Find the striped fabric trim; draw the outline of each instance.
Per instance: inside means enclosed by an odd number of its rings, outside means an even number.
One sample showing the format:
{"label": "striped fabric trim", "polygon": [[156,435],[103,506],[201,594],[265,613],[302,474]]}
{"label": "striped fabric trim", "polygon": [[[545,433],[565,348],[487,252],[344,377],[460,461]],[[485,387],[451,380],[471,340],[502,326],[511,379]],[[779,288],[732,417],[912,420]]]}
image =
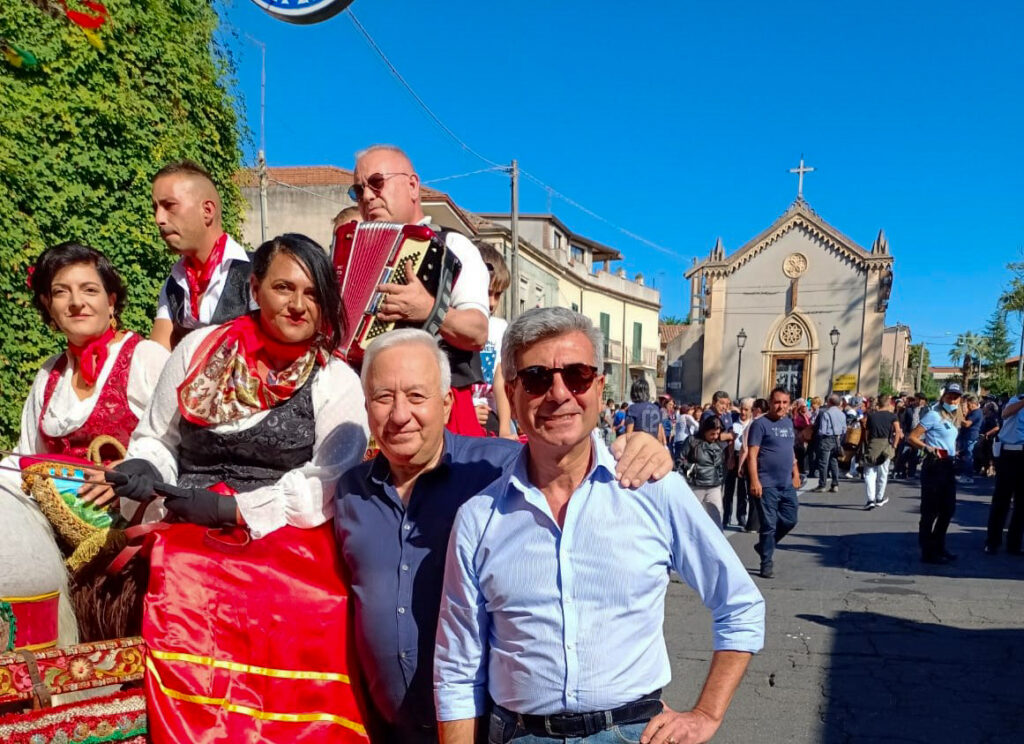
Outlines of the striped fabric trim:
{"label": "striped fabric trim", "polygon": [[[268,711],[234,703],[225,698],[219,698],[190,694],[171,689],[164,684],[157,670],[152,658],[147,658],[146,665],[154,680],[163,694],[175,700],[202,705],[214,705],[231,712],[262,720],[303,723],[316,722],[327,722],[345,727],[367,738],[365,727],[359,723],[338,715],[322,712],[298,714]],[[280,672],[285,670],[266,670]],[[233,662],[221,662],[228,665]],[[154,655],[161,652],[150,652]],[[185,653],[180,656],[190,656]],[[248,665],[237,665],[243,667]]]}
{"label": "striped fabric trim", "polygon": [[162,660],[179,661],[217,668],[277,678],[288,679],[328,681],[336,681],[350,684],[350,679],[348,675],[338,673],[295,670],[285,670],[246,664],[205,656],[182,653],[167,652],[151,649],[149,653],[151,657]]}

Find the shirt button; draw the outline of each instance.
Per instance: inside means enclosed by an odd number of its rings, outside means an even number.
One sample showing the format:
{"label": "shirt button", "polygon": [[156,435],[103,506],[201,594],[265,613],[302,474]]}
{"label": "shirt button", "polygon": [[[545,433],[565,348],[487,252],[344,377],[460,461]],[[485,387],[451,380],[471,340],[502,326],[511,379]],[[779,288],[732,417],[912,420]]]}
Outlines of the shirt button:
{"label": "shirt button", "polygon": [[407,654],[405,651],[401,651],[403,652],[400,652],[400,658],[405,659],[407,658]]}
{"label": "shirt button", "polygon": [[410,568],[409,564],[402,564],[402,570],[408,572]]}
{"label": "shirt button", "polygon": [[407,523],[403,525],[403,529],[406,531],[408,531],[411,529],[411,525]]}
{"label": "shirt button", "polygon": [[406,608],[404,607],[398,607],[398,614],[405,614],[406,610]]}
{"label": "shirt button", "polygon": [[566,648],[571,650],[573,648],[573,644],[571,643],[567,643],[566,646]]}

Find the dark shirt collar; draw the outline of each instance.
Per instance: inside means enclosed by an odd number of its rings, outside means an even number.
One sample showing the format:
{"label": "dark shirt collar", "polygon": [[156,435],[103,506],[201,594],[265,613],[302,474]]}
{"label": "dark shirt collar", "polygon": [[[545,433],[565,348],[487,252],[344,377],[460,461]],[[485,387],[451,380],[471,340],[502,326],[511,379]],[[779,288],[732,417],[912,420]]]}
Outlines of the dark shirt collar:
{"label": "dark shirt collar", "polygon": [[[369,479],[380,487],[392,486],[390,463],[381,451],[375,456],[369,472]],[[443,433],[443,452],[438,464],[429,470],[423,472],[418,476],[417,481],[428,474],[450,466],[452,462],[452,456],[455,440],[451,432],[445,429]]]}

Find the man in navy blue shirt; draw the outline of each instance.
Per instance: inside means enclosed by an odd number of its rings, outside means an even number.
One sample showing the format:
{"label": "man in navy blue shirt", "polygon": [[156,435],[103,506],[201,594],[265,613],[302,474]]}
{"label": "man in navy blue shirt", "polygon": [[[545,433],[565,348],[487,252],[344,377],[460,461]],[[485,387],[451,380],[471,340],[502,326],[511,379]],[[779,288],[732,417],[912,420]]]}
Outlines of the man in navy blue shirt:
{"label": "man in navy blue shirt", "polygon": [[[448,541],[456,511],[467,499],[485,489],[520,452],[521,444],[504,439],[461,437],[444,429],[451,404],[449,363],[431,336],[421,330],[405,329],[384,334],[368,348],[361,373],[370,429],[381,451],[377,457],[350,470],[340,479],[336,501],[335,527],[341,554],[349,575],[354,612],[355,647],[370,707],[368,726],[373,742],[432,743],[438,741],[432,683],[434,644]],[[672,470],[672,461],[665,447],[649,436],[639,434],[619,439],[613,449],[621,453],[619,474],[623,483],[636,487],[652,476],[662,477]]]}
{"label": "man in navy blue shirt", "polygon": [[760,518],[759,541],[755,549],[761,557],[760,574],[762,578],[773,578],[773,556],[776,544],[796,526],[798,509],[797,490],[800,484],[800,474],[794,451],[795,433],[789,415],[790,393],[780,386],[772,391],[769,402],[769,412],[751,422],[748,432],[749,493],[752,497]]}

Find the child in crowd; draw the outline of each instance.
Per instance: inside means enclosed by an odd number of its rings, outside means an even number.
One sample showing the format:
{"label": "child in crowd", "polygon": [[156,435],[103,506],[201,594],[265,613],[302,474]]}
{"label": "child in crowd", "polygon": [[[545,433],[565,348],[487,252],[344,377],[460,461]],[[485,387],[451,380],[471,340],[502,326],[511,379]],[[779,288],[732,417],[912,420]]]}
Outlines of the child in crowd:
{"label": "child in crowd", "polygon": [[511,439],[517,439],[512,427],[509,403],[504,388],[504,380],[500,366],[502,339],[508,324],[506,320],[495,315],[502,295],[510,283],[510,275],[506,264],[500,252],[490,244],[480,242],[477,246],[490,275],[489,296],[490,316],[487,342],[480,353],[484,382],[473,386],[473,400],[479,422],[489,434]]}

